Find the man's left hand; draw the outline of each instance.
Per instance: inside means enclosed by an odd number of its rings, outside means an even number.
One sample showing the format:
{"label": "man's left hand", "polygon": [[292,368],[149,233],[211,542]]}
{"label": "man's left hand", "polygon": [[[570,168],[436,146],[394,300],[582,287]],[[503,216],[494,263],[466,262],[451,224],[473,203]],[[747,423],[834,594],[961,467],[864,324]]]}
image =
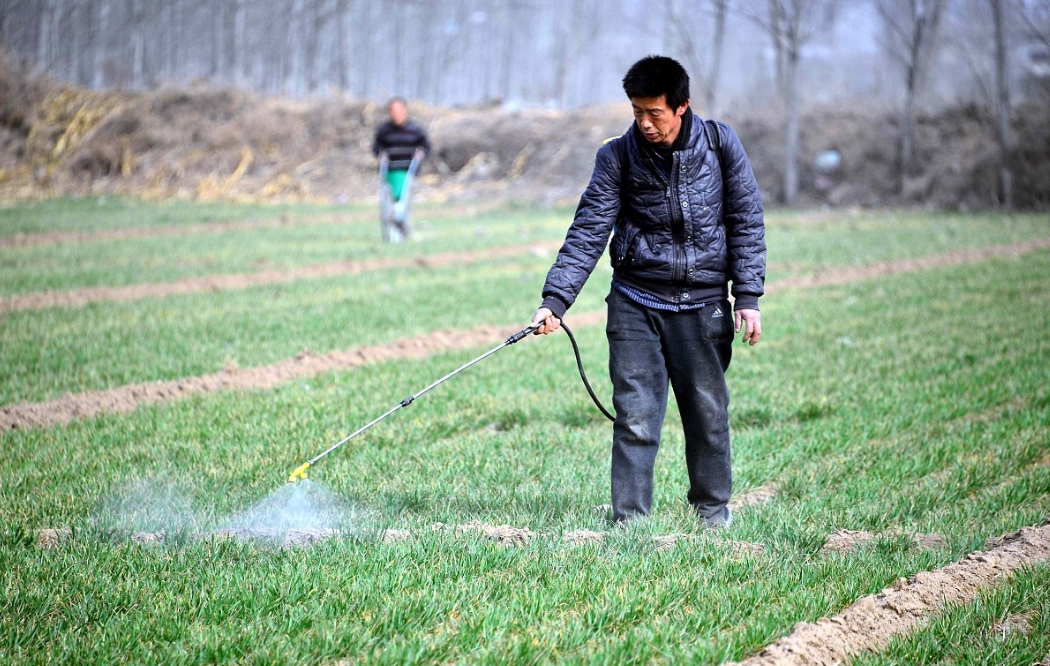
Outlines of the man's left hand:
{"label": "man's left hand", "polygon": [[743,341],[753,346],[757,344],[761,335],[761,316],[760,311],[753,309],[741,309],[735,311],[735,331],[740,333],[742,326],[744,330]]}

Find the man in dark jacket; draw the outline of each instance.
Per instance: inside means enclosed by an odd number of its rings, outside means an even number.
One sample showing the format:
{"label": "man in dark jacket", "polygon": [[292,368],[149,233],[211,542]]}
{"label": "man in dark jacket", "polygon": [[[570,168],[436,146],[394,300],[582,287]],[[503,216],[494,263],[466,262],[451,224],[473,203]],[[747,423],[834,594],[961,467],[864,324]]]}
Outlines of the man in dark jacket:
{"label": "man in dark jacket", "polygon": [[385,190],[383,194],[383,214],[384,236],[389,240],[398,240],[409,235],[408,212],[412,181],[416,170],[424,157],[430,152],[430,145],[425,130],[418,124],[408,119],[407,106],[403,98],[395,97],[387,105],[389,121],[380,126],[376,133],[372,150],[381,161],[381,174]]}
{"label": "man in dark jacket", "polygon": [[[622,81],[636,120],[624,135],[605,144],[597,153],[595,169],[543,289],[543,302],[532,321],[544,335],[556,330],[604,251],[610,235],[613,278],[608,298],[607,332],[615,413],[611,466],[612,516],[617,523],[651,514],[654,468],[670,383],[681,413],[689,481],[688,500],[706,526],[721,527],[730,524],[731,481],[728,390],[724,376],[731,360],[733,335],[743,329],[743,341],[755,346],[762,334],[758,300],[764,291],[765,267],[764,213],[759,191],[748,158],[735,132],[723,123],[706,123],[689,109],[688,75],[677,61],[653,55],[634,64]],[[728,282],[732,283],[735,314],[730,309]]]}

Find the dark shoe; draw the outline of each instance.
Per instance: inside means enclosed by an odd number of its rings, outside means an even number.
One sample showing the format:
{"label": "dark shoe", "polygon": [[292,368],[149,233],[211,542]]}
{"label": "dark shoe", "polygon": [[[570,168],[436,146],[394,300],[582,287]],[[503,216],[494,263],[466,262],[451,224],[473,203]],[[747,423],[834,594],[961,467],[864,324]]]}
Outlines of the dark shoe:
{"label": "dark shoe", "polygon": [[732,514],[728,506],[726,506],[721,514],[716,516],[703,518],[703,526],[707,528],[719,530],[727,528],[732,524],[733,520]]}

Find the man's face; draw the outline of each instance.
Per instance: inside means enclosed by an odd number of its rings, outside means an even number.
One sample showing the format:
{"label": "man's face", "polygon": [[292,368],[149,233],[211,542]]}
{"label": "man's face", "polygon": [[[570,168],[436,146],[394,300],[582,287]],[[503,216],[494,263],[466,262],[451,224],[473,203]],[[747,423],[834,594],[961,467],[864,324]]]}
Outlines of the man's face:
{"label": "man's face", "polygon": [[401,101],[394,101],[389,106],[388,111],[390,120],[396,125],[400,126],[404,124],[407,120],[408,115],[406,106]]}
{"label": "man's face", "polygon": [[631,99],[635,120],[641,132],[649,142],[663,146],[670,146],[674,143],[682,124],[681,118],[688,106],[688,100],[678,109],[669,108],[665,94],[658,97],[635,97]]}

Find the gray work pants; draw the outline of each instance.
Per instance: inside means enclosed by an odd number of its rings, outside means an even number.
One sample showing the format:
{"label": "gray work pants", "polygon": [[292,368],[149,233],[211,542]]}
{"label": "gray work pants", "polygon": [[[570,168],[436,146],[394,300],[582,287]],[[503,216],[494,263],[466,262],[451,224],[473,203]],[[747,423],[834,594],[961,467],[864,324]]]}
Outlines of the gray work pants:
{"label": "gray work pants", "polygon": [[606,300],[608,307],[607,334],[610,347],[610,371],[615,412],[611,466],[613,520],[618,522],[651,514],[654,468],[668,396],[668,385],[672,386],[682,419],[689,484],[688,500],[702,520],[728,517],[726,505],[730,497],[732,481],[728,407],[729,393],[724,376],[731,359],[734,332],[733,313],[728,301],[711,303],[702,308],[678,313],[647,308],[614,289]]}

